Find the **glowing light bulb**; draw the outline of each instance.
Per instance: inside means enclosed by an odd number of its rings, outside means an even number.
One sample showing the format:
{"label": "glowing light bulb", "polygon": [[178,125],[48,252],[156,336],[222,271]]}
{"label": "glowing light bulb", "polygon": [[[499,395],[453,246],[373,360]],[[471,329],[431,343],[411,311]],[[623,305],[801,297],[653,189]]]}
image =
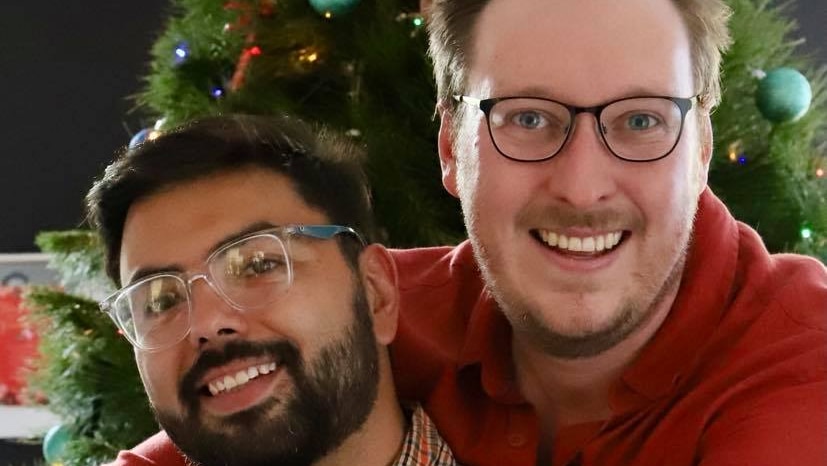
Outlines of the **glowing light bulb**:
{"label": "glowing light bulb", "polygon": [[189,46],[188,46],[187,42],[183,41],[177,44],[173,52],[174,56],[174,60],[175,64],[180,64],[187,60],[190,54]]}
{"label": "glowing light bulb", "polygon": [[728,145],[728,156],[730,161],[734,163],[739,161],[739,154],[741,153],[742,145],[741,141],[738,140]]}
{"label": "glowing light bulb", "polygon": [[804,239],[810,239],[812,236],[812,230],[806,227],[801,230],[801,237]]}

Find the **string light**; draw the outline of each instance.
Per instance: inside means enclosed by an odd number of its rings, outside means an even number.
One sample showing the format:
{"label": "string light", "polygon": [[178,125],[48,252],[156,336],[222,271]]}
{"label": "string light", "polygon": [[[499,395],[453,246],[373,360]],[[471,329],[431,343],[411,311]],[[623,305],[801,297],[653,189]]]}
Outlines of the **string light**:
{"label": "string light", "polygon": [[323,13],[324,18],[329,19],[331,19],[333,15],[332,14],[330,11],[325,11],[324,15]]}
{"label": "string light", "polygon": [[298,52],[297,58],[299,62],[303,63],[312,64],[316,62],[319,58],[319,54],[315,49],[311,47],[307,47],[300,50]]}
{"label": "string light", "polygon": [[823,178],[825,175],[825,170],[822,168],[818,168],[815,173],[816,173],[816,177],[821,178]]}
{"label": "string light", "polygon": [[190,54],[189,47],[186,41],[180,41],[176,46],[174,50],[174,61],[176,65],[178,65],[186,61]]}
{"label": "string light", "polygon": [[728,147],[728,152],[729,160],[734,163],[739,161],[739,154],[741,151],[742,142],[739,140],[732,143]]}
{"label": "string light", "polygon": [[806,240],[807,240],[811,239],[812,235],[812,230],[808,228],[804,227],[806,228],[802,228],[801,233],[801,237]]}
{"label": "string light", "polygon": [[412,37],[416,35],[422,28],[424,26],[425,22],[423,15],[419,13],[406,13],[404,12],[399,14],[395,18],[397,22],[409,22],[413,26],[413,30],[411,33]]}

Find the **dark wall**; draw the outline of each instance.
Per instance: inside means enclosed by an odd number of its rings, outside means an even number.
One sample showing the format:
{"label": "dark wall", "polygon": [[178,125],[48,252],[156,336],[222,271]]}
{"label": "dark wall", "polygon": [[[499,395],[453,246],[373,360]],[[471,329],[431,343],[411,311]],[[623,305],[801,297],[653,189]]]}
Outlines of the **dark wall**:
{"label": "dark wall", "polygon": [[82,197],[117,148],[128,142],[129,135],[143,127],[138,115],[128,115],[133,103],[125,98],[139,90],[138,77],[148,70],[149,48],[162,29],[167,0],[146,0],[127,2],[105,0],[63,1],[5,1],[0,4],[0,109],[0,252],[37,251],[33,239],[38,231],[73,228],[80,224]]}
{"label": "dark wall", "polygon": [[816,57],[822,64],[827,65],[827,0],[793,0],[791,6],[791,13],[799,23],[801,35],[805,40],[802,49]]}
{"label": "dark wall", "polygon": [[[129,112],[133,104],[126,98],[140,88],[138,77],[146,73],[149,47],[161,30],[168,2],[164,0],[142,0],[138,2],[117,2],[105,0],[47,1],[9,1],[0,3],[0,93],[0,148],[0,252],[18,252],[37,251],[32,239],[38,231],[73,228],[81,223],[82,197],[116,149],[127,143],[130,135],[150,123]],[[800,20],[806,50],[817,53],[823,63],[827,64],[827,0],[797,0],[791,12]]]}

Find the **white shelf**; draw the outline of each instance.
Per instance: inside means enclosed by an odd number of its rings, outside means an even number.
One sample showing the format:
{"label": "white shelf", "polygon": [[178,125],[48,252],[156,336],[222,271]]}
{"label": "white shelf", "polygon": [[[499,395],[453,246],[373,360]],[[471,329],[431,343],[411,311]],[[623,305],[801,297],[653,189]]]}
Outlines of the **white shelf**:
{"label": "white shelf", "polygon": [[61,423],[61,419],[56,415],[44,407],[5,405],[0,405],[0,438],[26,438],[42,436],[53,426]]}

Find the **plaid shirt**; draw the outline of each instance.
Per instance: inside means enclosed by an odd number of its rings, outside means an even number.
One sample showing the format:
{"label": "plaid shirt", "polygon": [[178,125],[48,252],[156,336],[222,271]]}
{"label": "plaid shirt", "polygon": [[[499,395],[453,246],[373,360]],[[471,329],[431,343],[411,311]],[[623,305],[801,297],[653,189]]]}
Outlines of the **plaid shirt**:
{"label": "plaid shirt", "polygon": [[409,429],[405,437],[400,454],[393,466],[458,466],[450,449],[438,433],[434,424],[420,406],[416,406],[410,418]]}

